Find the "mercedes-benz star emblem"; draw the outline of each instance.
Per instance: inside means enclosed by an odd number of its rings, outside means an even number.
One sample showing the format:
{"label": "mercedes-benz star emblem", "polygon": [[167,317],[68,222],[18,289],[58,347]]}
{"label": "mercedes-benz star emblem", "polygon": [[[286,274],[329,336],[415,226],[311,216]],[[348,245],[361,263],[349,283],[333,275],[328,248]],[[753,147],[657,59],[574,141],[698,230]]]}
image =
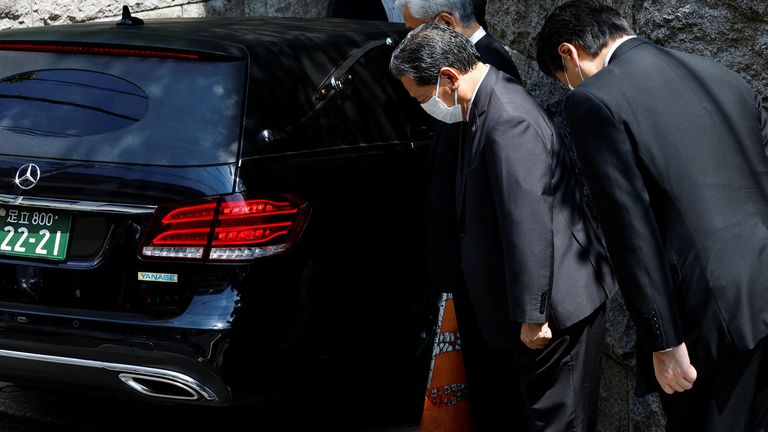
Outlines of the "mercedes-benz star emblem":
{"label": "mercedes-benz star emblem", "polygon": [[41,175],[39,167],[35,163],[30,163],[24,165],[17,171],[15,179],[15,183],[22,189],[29,189],[36,185]]}

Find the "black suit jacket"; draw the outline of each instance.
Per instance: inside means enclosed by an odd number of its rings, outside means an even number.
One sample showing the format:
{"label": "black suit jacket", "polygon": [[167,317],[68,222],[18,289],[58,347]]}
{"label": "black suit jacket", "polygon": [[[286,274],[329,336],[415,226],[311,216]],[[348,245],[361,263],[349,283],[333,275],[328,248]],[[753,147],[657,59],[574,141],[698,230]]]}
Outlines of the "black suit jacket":
{"label": "black suit jacket", "polygon": [[510,55],[501,43],[488,33],[476,42],[475,47],[484,63],[490,64],[499,70],[506,73],[514,78],[520,83],[523,83],[520,74]]}
{"label": "black suit jacket", "polygon": [[458,218],[461,259],[467,292],[482,332],[492,344],[509,348],[520,341],[515,322],[549,322],[555,329],[568,327],[595,311],[616,289],[606,256],[594,231],[586,220],[586,211],[579,196],[568,153],[562,146],[546,114],[517,81],[491,67],[478,89],[465,128],[463,151],[456,174],[457,189],[455,210]]}
{"label": "black suit jacket", "polygon": [[738,74],[703,58],[659,47],[639,39],[630,39],[618,47],[607,67],[589,79],[566,97],[566,114],[582,167],[592,192],[617,276],[628,309],[637,327],[641,350],[660,351],[685,341],[693,364],[699,368],[712,366],[727,353],[751,348],[768,333],[768,165],[764,151],[768,141],[768,123],[759,98]]}
{"label": "black suit jacket", "polygon": [[[460,268],[457,222],[455,212],[455,176],[461,130],[461,125],[438,122],[427,164],[425,192],[426,245],[430,282],[440,292],[457,292],[462,279]],[[501,44],[488,33],[475,44],[482,61],[509,74],[520,82],[520,75],[510,56]]]}

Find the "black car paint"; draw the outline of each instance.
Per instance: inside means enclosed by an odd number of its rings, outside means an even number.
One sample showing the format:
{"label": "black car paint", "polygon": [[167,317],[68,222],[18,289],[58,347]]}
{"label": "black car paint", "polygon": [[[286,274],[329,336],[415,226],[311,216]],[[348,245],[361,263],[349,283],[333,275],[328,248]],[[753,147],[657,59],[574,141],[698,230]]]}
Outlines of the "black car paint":
{"label": "black car paint", "polygon": [[[144,366],[182,372],[208,386],[218,396],[216,401],[198,399],[191,403],[222,404],[310,392],[321,395],[330,393],[348,400],[395,398],[417,411],[426,374],[424,348],[434,306],[427,292],[422,253],[421,180],[431,124],[386,69],[392,43],[376,44],[346,71],[352,79],[322,102],[316,96],[323,82],[351,55],[371,40],[399,39],[405,33],[401,26],[331,20],[265,19],[151,20],[142,28],[117,28],[106,24],[76,25],[0,33],[0,42],[14,41],[146,47],[201,53],[216,57],[205,69],[214,72],[216,61],[236,66],[247,59],[239,150],[213,163],[195,163],[195,156],[173,160],[157,145],[157,158],[132,155],[133,163],[120,163],[121,140],[111,142],[115,147],[68,158],[64,151],[45,158],[23,138],[3,134],[4,139],[21,143],[0,150],[0,199],[24,196],[89,202],[155,206],[229,194],[291,194],[308,202],[312,212],[303,234],[289,254],[232,265],[146,259],[137,257],[142,232],[152,213],[122,214],[98,213],[109,232],[95,255],[58,263],[3,257],[0,261],[0,375],[4,379],[75,388],[128,397],[136,396],[108,369],[85,368],[1,355],[8,351]],[[118,72],[134,60],[117,57],[11,52],[14,59],[34,56],[35,69],[97,65],[96,70]],[[37,186],[25,192],[12,183],[18,168],[29,161],[38,164],[43,175]],[[21,268],[32,266],[39,271],[43,282],[29,292],[20,292],[14,281]],[[179,274],[177,285],[136,281],[137,271]],[[74,235],[95,227],[85,219],[95,214],[74,211]],[[138,132],[146,140],[153,134]]]}

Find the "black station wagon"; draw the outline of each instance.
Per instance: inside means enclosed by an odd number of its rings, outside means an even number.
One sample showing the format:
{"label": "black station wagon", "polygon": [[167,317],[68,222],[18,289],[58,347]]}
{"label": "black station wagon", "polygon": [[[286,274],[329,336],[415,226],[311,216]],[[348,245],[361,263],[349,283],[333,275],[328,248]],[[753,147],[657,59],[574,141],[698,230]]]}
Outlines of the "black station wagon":
{"label": "black station wagon", "polygon": [[422,172],[430,138],[431,122],[388,71],[389,56],[405,30],[389,23],[297,19],[233,18],[147,21],[144,25],[82,24],[0,32],[0,380],[56,386],[157,401],[216,405],[309,393],[356,399],[402,398],[419,405],[426,378],[432,303],[427,293],[422,244]]}

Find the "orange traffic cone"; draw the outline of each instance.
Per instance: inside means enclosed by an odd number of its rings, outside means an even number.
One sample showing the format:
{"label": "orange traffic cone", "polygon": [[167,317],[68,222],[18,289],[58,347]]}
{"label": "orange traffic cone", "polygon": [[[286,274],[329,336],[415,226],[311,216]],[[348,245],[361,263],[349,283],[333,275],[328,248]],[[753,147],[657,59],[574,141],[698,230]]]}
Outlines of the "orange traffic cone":
{"label": "orange traffic cone", "polygon": [[457,323],[452,294],[443,294],[440,304],[440,309],[437,326],[438,331],[435,340],[429,378],[422,417],[419,432],[465,432],[473,430],[469,402],[466,389],[466,378],[461,350]]}

